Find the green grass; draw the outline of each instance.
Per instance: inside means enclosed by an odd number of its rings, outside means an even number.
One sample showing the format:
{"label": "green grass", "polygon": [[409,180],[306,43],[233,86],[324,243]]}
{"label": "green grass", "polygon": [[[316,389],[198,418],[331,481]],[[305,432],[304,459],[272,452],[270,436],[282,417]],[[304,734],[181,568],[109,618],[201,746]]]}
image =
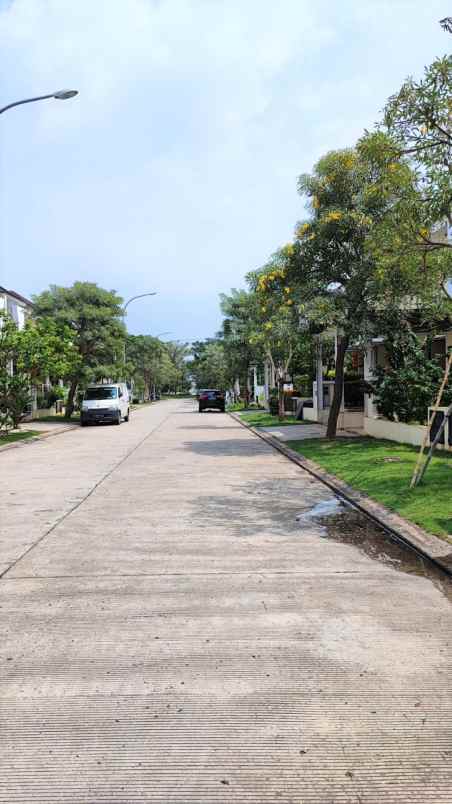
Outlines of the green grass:
{"label": "green grass", "polygon": [[333,441],[316,439],[288,442],[288,446],[319,464],[329,472],[428,531],[452,542],[452,454],[437,451],[430,464],[422,484],[414,489],[409,488],[419,448],[383,440],[368,438],[340,439]]}
{"label": "green grass", "polygon": [[274,416],[265,411],[258,411],[254,412],[241,413],[240,417],[248,424],[255,427],[263,427],[295,425],[302,425],[308,423],[304,421],[298,421],[293,415],[286,416],[281,420],[276,416]]}
{"label": "green grass", "polygon": [[5,435],[0,435],[0,447],[6,444],[13,443],[17,441],[25,440],[33,437],[39,435],[38,431],[29,430],[31,431],[22,431]]}

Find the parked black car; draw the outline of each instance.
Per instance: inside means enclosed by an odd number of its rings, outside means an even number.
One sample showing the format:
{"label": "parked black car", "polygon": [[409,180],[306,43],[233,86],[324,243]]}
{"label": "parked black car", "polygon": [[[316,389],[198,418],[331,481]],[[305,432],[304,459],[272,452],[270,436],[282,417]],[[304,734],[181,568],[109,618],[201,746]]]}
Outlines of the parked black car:
{"label": "parked black car", "polygon": [[199,411],[200,413],[208,409],[215,409],[225,412],[225,396],[224,392],[217,389],[201,389],[198,396],[199,406]]}

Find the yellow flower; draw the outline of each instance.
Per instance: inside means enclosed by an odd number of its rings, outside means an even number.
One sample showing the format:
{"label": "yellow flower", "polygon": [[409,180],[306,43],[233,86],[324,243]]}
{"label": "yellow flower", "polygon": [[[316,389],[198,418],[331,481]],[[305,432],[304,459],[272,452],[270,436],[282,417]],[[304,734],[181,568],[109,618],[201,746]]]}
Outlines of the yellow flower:
{"label": "yellow flower", "polygon": [[285,293],[287,294],[291,293],[292,289],[289,287],[285,287],[284,290]]}
{"label": "yellow flower", "polygon": [[310,228],[310,224],[309,223],[305,223],[300,226],[297,229],[295,233],[296,237],[300,238],[300,239],[308,232]]}
{"label": "yellow flower", "polygon": [[293,305],[293,301],[292,299],[288,299],[286,302],[286,305]]}
{"label": "yellow flower", "polygon": [[264,325],[265,329],[270,330],[271,330],[273,326],[271,322],[266,322]]}
{"label": "yellow flower", "polygon": [[394,172],[396,171],[398,167],[397,163],[389,163],[388,165],[388,169],[390,172]]}
{"label": "yellow flower", "polygon": [[261,309],[263,313],[265,313],[267,309],[266,306],[262,306]]}
{"label": "yellow flower", "polygon": [[429,230],[425,227],[422,227],[419,232],[419,233],[423,238],[427,238],[429,234]]}
{"label": "yellow flower", "polygon": [[323,217],[324,222],[328,223],[332,221],[337,221],[341,220],[343,216],[341,212],[339,211],[332,211],[326,214],[325,213],[324,219]]}

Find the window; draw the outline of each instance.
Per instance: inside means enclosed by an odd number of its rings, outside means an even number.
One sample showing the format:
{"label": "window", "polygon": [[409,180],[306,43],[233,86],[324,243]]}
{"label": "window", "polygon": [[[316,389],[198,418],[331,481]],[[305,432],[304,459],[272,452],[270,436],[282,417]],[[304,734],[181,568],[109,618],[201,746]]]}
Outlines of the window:
{"label": "window", "polygon": [[109,387],[105,387],[93,387],[87,389],[84,396],[85,400],[94,400],[113,399],[117,399],[117,388]]}

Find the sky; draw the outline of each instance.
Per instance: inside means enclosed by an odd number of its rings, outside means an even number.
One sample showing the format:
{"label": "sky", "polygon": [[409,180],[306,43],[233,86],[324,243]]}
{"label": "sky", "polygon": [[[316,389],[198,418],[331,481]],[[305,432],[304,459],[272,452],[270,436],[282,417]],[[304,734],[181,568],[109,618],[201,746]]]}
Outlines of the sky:
{"label": "sky", "polygon": [[131,303],[126,321],[130,331],[189,341],[212,336],[220,326],[219,294],[244,285],[244,274],[263,265],[274,251],[292,238],[295,225],[304,213],[304,201],[297,193],[297,178],[329,150],[353,145],[365,129],[374,125],[388,96],[397,90],[407,75],[421,76],[424,66],[450,50],[450,36],[442,31],[437,21],[452,12],[447,2],[417,0],[153,0],[0,0],[0,105],[64,88],[78,88],[79,96],[67,101],[49,100],[12,109],[0,117],[0,284],[30,297],[52,284],[69,285],[78,280],[96,282],[126,298],[155,290],[158,295]]}

